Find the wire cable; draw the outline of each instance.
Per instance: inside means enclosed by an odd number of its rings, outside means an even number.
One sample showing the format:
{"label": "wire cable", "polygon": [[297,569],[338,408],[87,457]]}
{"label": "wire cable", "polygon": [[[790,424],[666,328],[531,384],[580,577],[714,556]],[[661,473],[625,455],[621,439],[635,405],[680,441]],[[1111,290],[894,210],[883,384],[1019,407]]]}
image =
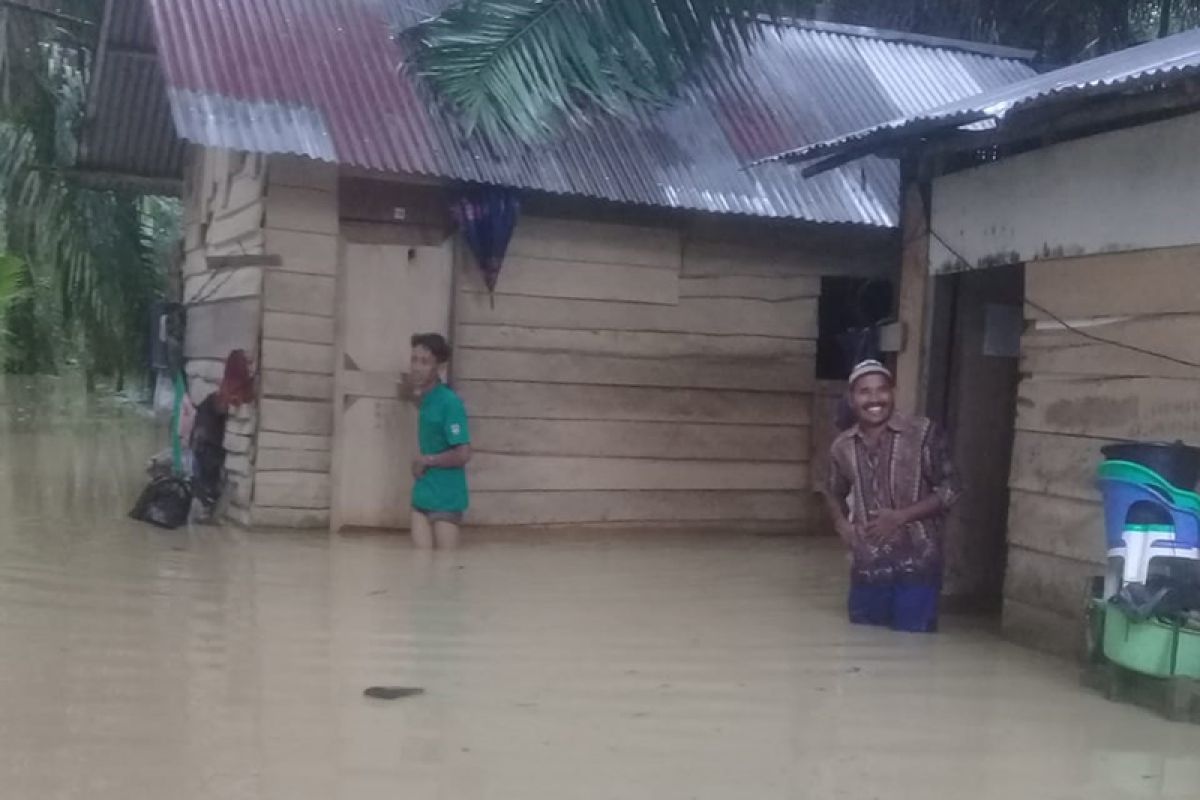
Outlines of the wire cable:
{"label": "wire cable", "polygon": [[[1200,370],[1200,362],[1189,360],[1151,349],[1090,333],[1070,323],[1050,309],[1026,296],[1024,300],[1025,304],[1044,314],[1067,330],[1081,337],[1098,343],[1157,358],[1180,365]],[[971,263],[965,258],[938,233],[931,228],[928,233],[962,265],[972,267]]]}

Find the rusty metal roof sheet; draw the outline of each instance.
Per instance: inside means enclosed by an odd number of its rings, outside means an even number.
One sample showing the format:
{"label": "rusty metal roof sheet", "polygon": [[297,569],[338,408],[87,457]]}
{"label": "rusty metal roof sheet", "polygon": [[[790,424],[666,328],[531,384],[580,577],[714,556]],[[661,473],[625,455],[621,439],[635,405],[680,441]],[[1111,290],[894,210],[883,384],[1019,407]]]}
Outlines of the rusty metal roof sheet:
{"label": "rusty metal roof sheet", "polygon": [[813,179],[804,179],[797,168],[782,164],[750,172],[742,166],[796,144],[819,141],[896,116],[913,113],[1032,75],[1022,52],[938,42],[822,24],[771,26],[739,66],[703,75],[675,106],[630,120],[599,119],[545,147],[467,139],[398,67],[403,57],[390,32],[437,10],[443,0],[109,0],[115,3],[148,2],[176,133],[197,144],[273,153],[293,153],[376,171],[485,183],[671,208],[891,227],[897,220],[898,176],[893,163],[875,159]]}
{"label": "rusty metal roof sheet", "polygon": [[992,127],[1011,112],[1043,104],[1132,90],[1189,77],[1200,73],[1200,28],[1160,39],[996,88],[928,110],[898,117],[886,122],[861,128],[854,132],[786,150],[761,162],[809,160],[841,153],[871,153],[889,144],[962,127]]}

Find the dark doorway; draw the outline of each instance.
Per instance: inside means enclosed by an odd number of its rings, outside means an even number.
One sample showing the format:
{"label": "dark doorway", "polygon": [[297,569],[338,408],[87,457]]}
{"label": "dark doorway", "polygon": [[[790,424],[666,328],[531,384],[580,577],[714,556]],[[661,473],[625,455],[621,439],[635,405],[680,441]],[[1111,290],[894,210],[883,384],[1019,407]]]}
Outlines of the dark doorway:
{"label": "dark doorway", "polygon": [[[875,330],[877,324],[891,316],[893,308],[893,288],[888,280],[839,277],[822,277],[818,312],[818,331],[816,370],[818,380],[845,381],[857,359],[855,344],[865,344],[867,351],[872,349],[869,343],[855,341],[855,331],[862,331],[868,339],[871,334],[865,332]],[[878,353],[872,352],[868,357],[877,357]]]}
{"label": "dark doorway", "polygon": [[1019,368],[1020,335],[1023,328],[1024,268],[1017,264],[937,277],[935,285],[929,412],[945,424],[965,492],[951,514],[946,531],[946,594],[952,605],[974,610],[999,610],[1002,595],[1007,547],[1008,486],[1014,434]]}

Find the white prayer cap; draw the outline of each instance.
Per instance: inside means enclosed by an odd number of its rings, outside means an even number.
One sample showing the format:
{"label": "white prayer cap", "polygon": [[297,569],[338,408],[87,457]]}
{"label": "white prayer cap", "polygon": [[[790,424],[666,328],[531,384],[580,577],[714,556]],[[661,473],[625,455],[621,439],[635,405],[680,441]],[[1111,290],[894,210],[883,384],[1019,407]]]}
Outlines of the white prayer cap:
{"label": "white prayer cap", "polygon": [[890,383],[894,380],[892,374],[879,360],[866,360],[861,362],[853,368],[848,380],[848,385],[852,388],[858,380],[868,375],[876,374],[885,376]]}

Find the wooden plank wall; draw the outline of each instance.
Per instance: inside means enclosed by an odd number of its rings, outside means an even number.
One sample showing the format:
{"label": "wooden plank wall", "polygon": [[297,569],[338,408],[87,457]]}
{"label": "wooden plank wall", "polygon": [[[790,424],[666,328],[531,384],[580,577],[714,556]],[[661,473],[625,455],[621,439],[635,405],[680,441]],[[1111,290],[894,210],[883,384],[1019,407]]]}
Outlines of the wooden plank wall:
{"label": "wooden plank wall", "polygon": [[[197,404],[218,387],[229,351],[241,348],[253,359],[258,360],[262,304],[263,268],[259,265],[222,265],[221,257],[251,257],[264,255],[263,221],[266,161],[261,156],[216,149],[195,149],[189,164],[184,208],[185,252],[183,267],[183,301],[188,307],[184,349],[189,390],[192,400]],[[237,521],[248,522],[253,479],[253,441],[256,417],[254,406],[239,408],[227,425],[226,438],[228,480],[225,495],[229,499],[228,514]]]}
{"label": "wooden plank wall", "polygon": [[837,427],[837,409],[846,392],[846,385],[844,381],[820,380],[814,384],[813,399],[811,465],[810,485],[815,493],[824,494],[828,481],[830,461],[829,455],[833,442],[839,434]]}
{"label": "wooden plank wall", "polygon": [[[1200,369],[1086,339],[1027,305],[1028,328],[1022,342],[1022,373],[1010,484],[1009,547],[1003,623],[1010,635],[1034,645],[1065,653],[1075,652],[1079,641],[1085,577],[1102,572],[1104,556],[1103,522],[1094,477],[1102,445],[1116,439],[1182,440],[1200,445]],[[1088,333],[1200,363],[1200,248],[1187,247],[1035,262],[1026,267],[1026,298]]]}
{"label": "wooden plank wall", "polygon": [[471,414],[476,455],[471,468],[474,524],[494,525],[763,523],[797,529],[810,517],[809,440],[819,277],[778,253],[685,242],[678,231],[528,217],[519,225],[492,303],[471,260],[459,265],[454,378]]}
{"label": "wooden plank wall", "polygon": [[[297,158],[271,158],[213,149],[197,150],[190,169],[185,217],[184,301],[189,304],[186,352],[190,391],[197,402],[217,387],[227,352],[240,346],[255,360],[260,374],[259,403],[240,410],[229,422],[226,435],[229,517],[245,525],[319,528],[328,524],[335,280],[338,251],[336,168]],[[252,256],[263,256],[259,264],[245,264]]]}
{"label": "wooden plank wall", "polygon": [[260,406],[252,513],[253,524],[270,527],[327,527],[329,523],[336,282],[339,247],[337,167],[296,157],[272,157],[268,163],[263,228],[264,248],[279,261],[264,271]]}

